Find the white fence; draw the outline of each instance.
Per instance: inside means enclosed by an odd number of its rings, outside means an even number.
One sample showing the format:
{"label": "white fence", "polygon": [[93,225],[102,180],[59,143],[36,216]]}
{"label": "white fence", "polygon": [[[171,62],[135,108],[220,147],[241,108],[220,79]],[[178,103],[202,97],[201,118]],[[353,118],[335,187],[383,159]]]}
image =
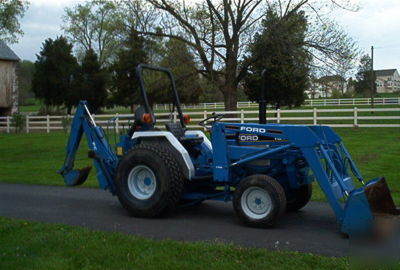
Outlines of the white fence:
{"label": "white fence", "polygon": [[[346,99],[313,99],[305,100],[304,106],[310,107],[341,106],[348,106],[367,105],[371,105],[371,98],[350,98]],[[183,109],[201,109],[205,110],[210,109],[225,109],[224,103],[220,102],[215,103],[203,103],[192,105],[182,104]],[[374,104],[379,106],[386,105],[400,105],[400,97],[393,97],[391,98],[374,98]],[[257,108],[259,103],[249,101],[241,101],[237,103],[237,108]],[[168,104],[156,104],[155,107],[156,110],[168,110]]]}
{"label": "white fence", "polygon": [[[295,124],[318,125],[322,124],[334,127],[400,127],[400,108],[359,108],[355,107],[347,109],[321,109],[315,108],[307,110],[267,110],[267,121],[270,123],[290,123]],[[27,115],[25,119],[24,128],[24,132],[42,132],[61,131],[70,127],[72,116],[31,116]],[[110,115],[93,115],[96,122],[104,128],[108,127],[116,129],[117,133],[124,129],[128,128],[131,124],[133,116],[131,115],[108,114]],[[231,111],[217,112],[225,115],[222,121],[245,123],[258,121],[258,111],[241,110],[239,111]],[[211,115],[212,111],[188,112],[191,118],[191,123],[187,128],[200,128],[198,122]],[[157,123],[157,127],[163,128],[164,123],[172,120],[176,121],[178,115],[167,113],[156,113]],[[14,129],[11,117],[0,117],[0,132],[12,133]]]}

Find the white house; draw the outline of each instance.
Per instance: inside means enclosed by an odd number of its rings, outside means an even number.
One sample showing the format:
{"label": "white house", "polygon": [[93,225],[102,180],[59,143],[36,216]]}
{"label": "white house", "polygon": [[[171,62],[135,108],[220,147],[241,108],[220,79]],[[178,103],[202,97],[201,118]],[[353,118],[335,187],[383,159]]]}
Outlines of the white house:
{"label": "white house", "polygon": [[391,93],[395,92],[400,91],[400,76],[397,70],[398,69],[388,69],[384,70],[375,70],[376,81],[377,93]]}

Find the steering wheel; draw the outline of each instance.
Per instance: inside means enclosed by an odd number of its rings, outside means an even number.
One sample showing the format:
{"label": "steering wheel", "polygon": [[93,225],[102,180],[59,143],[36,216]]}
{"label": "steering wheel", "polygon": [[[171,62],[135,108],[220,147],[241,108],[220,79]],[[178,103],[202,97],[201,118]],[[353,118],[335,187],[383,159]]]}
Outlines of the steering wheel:
{"label": "steering wheel", "polygon": [[198,123],[198,125],[205,127],[206,127],[207,120],[208,122],[210,119],[214,119],[213,123],[219,121],[226,116],[223,114],[217,114],[214,112],[213,112],[210,117],[208,117]]}

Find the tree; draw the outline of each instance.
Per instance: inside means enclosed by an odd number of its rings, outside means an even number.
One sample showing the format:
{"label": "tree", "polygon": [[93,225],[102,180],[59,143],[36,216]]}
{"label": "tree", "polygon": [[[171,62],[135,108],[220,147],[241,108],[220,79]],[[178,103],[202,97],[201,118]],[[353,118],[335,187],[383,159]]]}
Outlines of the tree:
{"label": "tree", "polygon": [[371,71],[371,60],[370,56],[366,54],[366,55],[362,56],[360,60],[360,65],[359,63],[358,71],[356,75],[355,90],[357,94],[365,95],[370,94],[371,90],[371,82],[373,79],[373,75]]}
{"label": "tree", "polygon": [[185,43],[190,49],[196,53],[196,59],[202,64],[202,68],[198,71],[221,90],[224,96],[224,101],[227,109],[236,109],[237,93],[237,88],[244,75],[239,65],[239,60],[245,43],[248,39],[248,34],[252,31],[252,27],[259,21],[259,14],[255,14],[258,7],[260,7],[262,0],[250,1],[225,1],[214,4],[211,0],[203,1],[194,5],[186,6],[184,2],[174,3],[164,0],[148,0],[161,14],[162,22],[157,29],[138,31],[142,34],[169,37]]}
{"label": "tree", "polygon": [[100,108],[106,104],[107,94],[106,86],[107,82],[107,74],[104,69],[102,69],[97,56],[93,49],[86,50],[86,52],[81,65],[79,73],[77,76],[76,84],[74,85],[75,93],[75,98],[82,100],[87,100],[90,108],[92,112],[98,113]]}
{"label": "tree", "polygon": [[112,73],[112,83],[110,103],[124,106],[130,106],[132,113],[133,111],[133,105],[136,104],[141,103],[141,96],[135,70],[138,64],[147,62],[147,54],[145,51],[145,39],[139,36],[132,30],[129,36],[123,43],[122,48],[118,53],[116,60],[111,67]]}
{"label": "tree", "polygon": [[28,2],[23,0],[0,0],[0,38],[6,42],[12,43],[16,43],[18,39],[18,36],[22,36],[23,32],[20,27],[19,20],[21,18],[25,15],[24,14],[28,7]]}
{"label": "tree", "polygon": [[53,40],[50,38],[45,41],[42,46],[41,52],[37,55],[37,59],[35,63],[35,70],[32,83],[32,89],[36,97],[42,100],[46,106],[58,106],[65,105],[71,109],[71,99],[73,99],[73,91],[71,91],[75,75],[78,68],[78,64],[76,59],[72,54],[72,44],[68,43],[67,39],[61,36]]}
{"label": "tree", "polygon": [[266,101],[278,108],[283,105],[292,106],[298,106],[302,104],[304,100],[304,92],[308,86],[308,82],[309,64],[311,59],[310,55],[304,46],[305,35],[307,30],[307,20],[304,12],[297,12],[288,14],[282,17],[275,11],[271,9],[267,13],[266,17],[263,21],[263,32],[255,34],[255,41],[250,47],[250,53],[249,60],[254,63],[249,67],[248,75],[245,80],[246,92],[250,99],[255,100],[259,99],[262,86],[262,81],[261,74],[264,68],[267,70],[265,80],[267,91]]}
{"label": "tree", "polygon": [[35,66],[33,62],[27,60],[23,60],[23,61],[18,63],[17,72],[18,81],[19,95],[19,104],[20,104],[24,105],[27,101],[27,99],[32,98],[34,97],[34,93],[32,91],[32,81],[35,70]]}
{"label": "tree", "polygon": [[[203,0],[189,5],[185,1],[153,0],[147,0],[160,14],[152,27],[147,26],[143,29],[139,29],[138,33],[150,36],[163,36],[182,41],[196,54],[196,59],[201,65],[200,71],[208,80],[217,85],[223,94],[226,110],[236,110],[238,88],[252,62],[244,60],[247,44],[251,43],[252,37],[260,26],[260,22],[265,14],[265,10],[279,5],[282,17],[286,15],[303,9],[315,15],[313,21],[318,31],[309,31],[310,36],[306,44],[315,57],[321,58],[315,51],[327,56],[334,61],[336,57],[342,57],[352,50],[352,46],[347,46],[349,39],[342,31],[335,31],[334,24],[327,26],[326,19],[319,10],[328,4],[338,7],[347,8],[342,2],[347,2],[338,0],[314,1],[303,0],[291,1],[277,1],[266,2],[262,0],[245,0],[241,1],[229,0]],[[142,11],[138,9],[135,16],[139,18]],[[324,22],[317,25],[316,20]]]}
{"label": "tree", "polygon": [[[183,103],[190,103],[195,104],[199,102],[199,98],[203,91],[200,82],[201,78],[197,72],[197,67],[194,61],[194,57],[187,48],[186,44],[177,40],[171,39],[165,44],[166,52],[164,57],[161,61],[160,65],[171,70],[176,80],[176,86],[179,92],[180,100]],[[170,84],[169,80],[164,79],[161,88],[166,89],[170,89]],[[170,90],[167,94],[165,102],[170,103],[174,99]]]}
{"label": "tree", "polygon": [[116,11],[117,9],[116,4],[107,0],[97,0],[93,1],[88,1],[84,4],[79,4],[72,8],[65,8],[66,13],[63,17],[63,24],[62,28],[71,41],[75,44],[79,51],[78,53],[83,56],[85,52],[91,49],[95,51],[99,58],[100,65],[103,66],[110,63],[118,45],[118,36],[121,30],[119,15]]}

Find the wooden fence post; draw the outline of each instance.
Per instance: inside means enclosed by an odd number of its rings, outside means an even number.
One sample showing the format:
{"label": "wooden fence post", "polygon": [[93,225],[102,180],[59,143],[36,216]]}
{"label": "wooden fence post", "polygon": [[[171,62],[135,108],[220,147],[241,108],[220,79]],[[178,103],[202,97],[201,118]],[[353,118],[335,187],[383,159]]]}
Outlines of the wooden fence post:
{"label": "wooden fence post", "polygon": [[9,133],[10,133],[10,116],[7,116],[6,119],[6,132]]}
{"label": "wooden fence post", "polygon": [[119,113],[116,113],[116,114],[115,129],[118,136],[119,132]]}
{"label": "wooden fence post", "polygon": [[[205,109],[203,115],[204,119],[208,118],[207,117],[207,112]],[[204,131],[208,131],[207,130],[204,126]]]}
{"label": "wooden fence post", "polygon": [[29,131],[29,114],[27,114],[26,117],[26,133],[29,133],[30,129]]}
{"label": "wooden fence post", "polygon": [[242,108],[241,113],[241,120],[240,120],[243,125],[245,119],[244,118],[244,111]]}
{"label": "wooden fence post", "polygon": [[69,113],[67,116],[67,125],[68,125],[67,129],[67,133],[70,133],[71,131],[71,124],[69,122],[70,118],[71,120],[71,116]]}
{"label": "wooden fence post", "polygon": [[313,112],[313,125],[317,125],[317,109],[318,108],[314,107]]}
{"label": "wooden fence post", "polygon": [[47,133],[50,133],[50,117],[47,113],[46,120],[46,129]]}
{"label": "wooden fence post", "polygon": [[353,116],[354,114],[354,127],[358,127],[358,108],[356,107],[354,107]]}
{"label": "wooden fence post", "polygon": [[281,121],[281,111],[279,107],[277,110],[277,123],[279,124]]}

